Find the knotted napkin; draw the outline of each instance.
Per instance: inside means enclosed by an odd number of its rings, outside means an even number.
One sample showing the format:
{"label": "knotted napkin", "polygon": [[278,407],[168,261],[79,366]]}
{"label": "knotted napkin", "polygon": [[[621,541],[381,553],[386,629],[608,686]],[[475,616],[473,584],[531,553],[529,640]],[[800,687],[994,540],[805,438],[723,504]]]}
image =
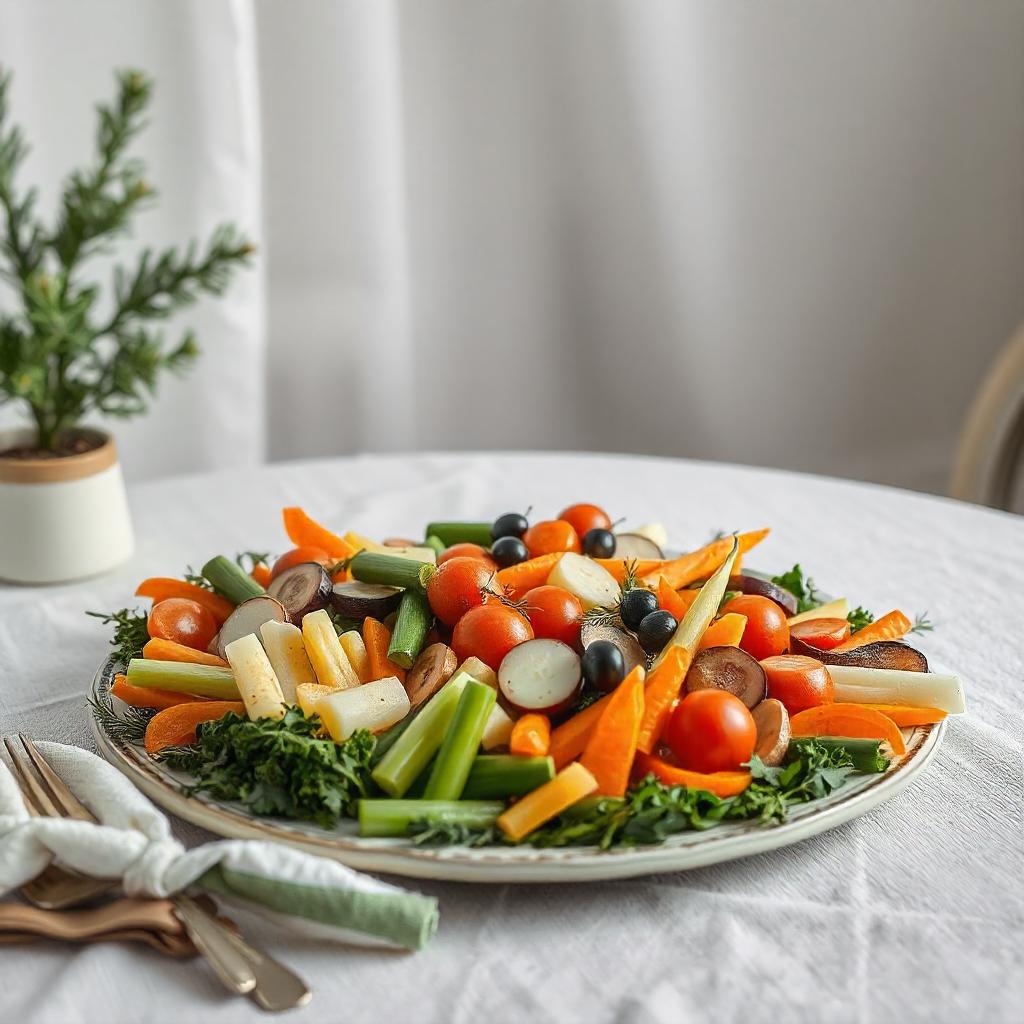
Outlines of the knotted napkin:
{"label": "knotted napkin", "polygon": [[435,899],[401,889],[355,871],[335,861],[307,854],[283,845],[264,841],[232,840],[209,843],[188,851],[173,837],[167,818],[113,766],[81,748],[40,742],[36,745],[66,784],[102,823],[29,816],[10,770],[0,761],[0,894],[7,893],[37,876],[50,862],[91,877],[119,879],[127,896],[165,897],[194,886],[267,912],[299,929],[361,945],[378,945],[416,950],[422,948],[436,931],[439,910]]}

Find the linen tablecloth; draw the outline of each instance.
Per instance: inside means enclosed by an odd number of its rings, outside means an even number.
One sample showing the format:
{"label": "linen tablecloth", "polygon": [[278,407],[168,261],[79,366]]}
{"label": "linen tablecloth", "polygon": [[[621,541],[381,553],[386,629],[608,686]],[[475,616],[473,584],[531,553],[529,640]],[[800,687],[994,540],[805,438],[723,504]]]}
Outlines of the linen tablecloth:
{"label": "linen tablecloth", "polygon": [[[532,1022],[825,1021],[1016,1021],[1024,1004],[1024,799],[1022,788],[1024,573],[1024,520],[940,499],[872,486],[764,470],[625,456],[481,454],[366,457],[287,464],[251,471],[180,478],[136,487],[130,492],[139,545],[133,561],[102,579],[48,588],[0,587],[0,729],[92,747],[83,693],[107,650],[107,631],[82,612],[131,606],[134,586],[146,574],[178,574],[217,553],[286,549],[279,509],[298,502],[331,525],[379,535],[416,535],[429,518],[485,518],[533,504],[535,518],[551,517],[574,500],[595,501],[632,524],[661,519],[676,547],[697,546],[715,531],[772,526],[772,536],[748,559],[751,566],[780,571],[799,561],[821,588],[882,613],[893,607],[928,613],[936,628],[923,642],[929,656],[965,677],[969,710],[951,725],[934,763],[906,792],[864,817],[790,848],[702,870],[612,883],[528,886],[486,886],[410,881],[441,901],[441,929],[430,949],[417,955],[369,952],[286,938],[256,919],[243,921],[248,933],[302,971],[314,988],[314,1001],[291,1017],[303,1021]],[[263,1017],[247,1000],[229,999],[205,970],[131,948],[40,945],[0,953],[2,1019],[29,1023],[243,1021]],[[179,822],[179,836],[189,844],[209,836]]]}

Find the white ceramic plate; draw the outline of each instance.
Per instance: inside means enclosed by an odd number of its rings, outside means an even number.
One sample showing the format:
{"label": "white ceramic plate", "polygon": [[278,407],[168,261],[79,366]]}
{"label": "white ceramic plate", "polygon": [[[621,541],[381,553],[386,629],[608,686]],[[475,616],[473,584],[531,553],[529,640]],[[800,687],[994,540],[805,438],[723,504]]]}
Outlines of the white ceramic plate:
{"label": "white ceramic plate", "polygon": [[[530,847],[418,847],[406,840],[359,838],[354,821],[345,821],[332,831],[308,823],[254,816],[237,805],[214,801],[202,795],[186,796],[182,791],[187,779],[151,760],[141,748],[116,741],[94,716],[91,723],[99,752],[154,801],[175,815],[224,837],[274,839],[320,855],[332,857],[356,869],[414,877],[474,882],[507,883],[569,882],[621,878],[683,870],[742,857],[792,844],[860,816],[902,791],[935,755],[947,724],[904,730],[908,752],[882,775],[857,775],[827,798],[795,808],[785,823],[769,825],[740,821],[724,823],[706,831],[682,833],[656,845],[602,851],[592,847],[537,849]],[[110,699],[109,688],[118,665],[112,658],[99,669],[92,686],[91,699],[123,708],[120,701]]]}

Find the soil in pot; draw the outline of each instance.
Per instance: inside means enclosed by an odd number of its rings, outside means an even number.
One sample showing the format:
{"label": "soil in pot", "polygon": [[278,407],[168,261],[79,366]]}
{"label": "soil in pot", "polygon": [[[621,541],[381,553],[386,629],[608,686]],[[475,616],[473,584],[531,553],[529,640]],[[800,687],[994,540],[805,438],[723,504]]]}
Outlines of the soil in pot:
{"label": "soil in pot", "polygon": [[55,459],[84,454],[99,448],[104,444],[106,439],[96,432],[85,430],[69,430],[60,437],[56,446],[51,449],[42,449],[27,445],[19,445],[0,450],[0,459],[23,460]]}

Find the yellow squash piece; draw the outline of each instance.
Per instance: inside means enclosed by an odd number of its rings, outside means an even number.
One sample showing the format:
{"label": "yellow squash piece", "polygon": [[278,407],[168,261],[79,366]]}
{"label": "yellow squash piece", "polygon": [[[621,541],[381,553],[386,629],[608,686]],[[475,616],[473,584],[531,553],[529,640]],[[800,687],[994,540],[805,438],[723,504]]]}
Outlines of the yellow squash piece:
{"label": "yellow squash piece", "polygon": [[598,784],[593,775],[578,762],[573,762],[559,772],[555,778],[529,793],[498,817],[497,826],[511,839],[517,842],[566,809],[597,790]]}
{"label": "yellow squash piece", "polygon": [[295,703],[297,689],[300,685],[316,683],[316,676],[306,653],[301,630],[295,625],[270,619],[260,627],[260,634],[265,651],[279,683],[286,703]]}
{"label": "yellow squash piece", "polygon": [[346,689],[360,686],[360,679],[350,663],[336,633],[333,623],[327,611],[321,609],[304,616],[302,620],[302,635],[305,649],[320,684],[338,689]]}
{"label": "yellow squash piece", "polygon": [[256,634],[251,633],[228,644],[225,649],[225,654],[230,666],[250,720],[262,718],[282,718],[285,710],[285,702],[281,687],[265,651]]}

